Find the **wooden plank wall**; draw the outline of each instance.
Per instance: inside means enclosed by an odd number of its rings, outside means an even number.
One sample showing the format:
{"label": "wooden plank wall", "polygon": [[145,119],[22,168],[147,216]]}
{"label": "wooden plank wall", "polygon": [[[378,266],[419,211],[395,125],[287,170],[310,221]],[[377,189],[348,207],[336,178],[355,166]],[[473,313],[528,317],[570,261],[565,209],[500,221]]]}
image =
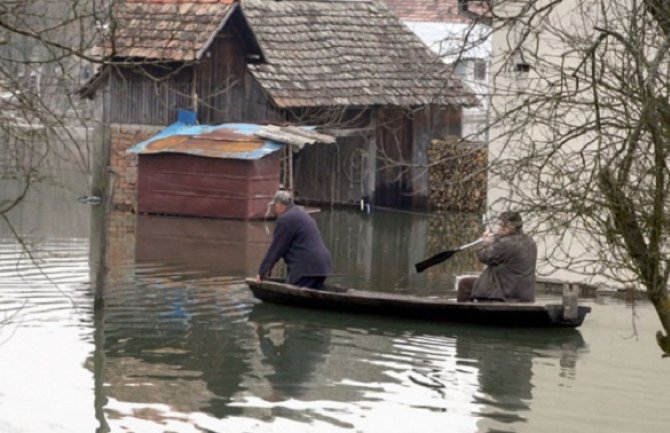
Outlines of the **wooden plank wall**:
{"label": "wooden plank wall", "polygon": [[[176,68],[173,64],[162,67],[151,65],[143,65],[132,68],[115,68],[111,74],[110,91],[109,118],[112,123],[131,124],[164,125],[171,123],[176,120],[176,108],[190,108],[190,96],[191,90],[189,76],[182,70],[175,73]],[[173,70],[173,74],[167,74],[167,69]]]}
{"label": "wooden plank wall", "polygon": [[379,111],[377,116],[376,137],[377,158],[375,192],[373,201],[374,205],[405,209],[425,210],[429,208],[429,180],[427,166],[430,162],[428,158],[428,151],[431,140],[451,136],[461,136],[461,109],[453,107],[429,106],[414,110],[395,109],[389,108]]}
{"label": "wooden plank wall", "polygon": [[373,174],[367,170],[368,165],[366,147],[367,140],[362,130],[361,135],[338,138],[337,144],[318,144],[307,146],[297,154],[294,154],[294,183],[297,197],[305,200],[336,204],[358,202],[363,196],[369,193],[367,186],[367,177]]}
{"label": "wooden plank wall", "polygon": [[201,123],[214,124],[226,122],[258,122],[279,120],[284,117],[273,108],[269,99],[262,91],[259,84],[247,70],[245,53],[236,36],[230,33],[218,35],[208,54],[207,52],[197,68],[198,116]]}
{"label": "wooden plank wall", "polygon": [[427,107],[415,111],[388,108],[380,109],[374,116],[375,120],[365,128],[359,128],[359,135],[339,137],[336,145],[322,145],[308,146],[294,157],[294,183],[297,196],[308,201],[339,204],[356,203],[366,195],[376,206],[423,210],[427,209],[430,191],[428,172],[428,151],[431,140],[455,133],[460,133],[460,110],[447,107]]}
{"label": "wooden plank wall", "polygon": [[222,34],[216,38],[210,49],[196,66],[186,66],[178,64],[150,65],[139,65],[133,68],[117,68],[112,72],[110,90],[111,101],[110,121],[114,123],[129,124],[165,125],[175,122],[178,109],[193,109],[192,88],[194,77],[198,100],[198,122],[205,124],[218,124],[228,122],[270,122],[284,119],[284,115],[275,109],[256,81],[247,70],[245,54],[235,36],[228,34]]}
{"label": "wooden plank wall", "polygon": [[388,108],[378,111],[376,130],[377,156],[376,161],[376,182],[373,203],[380,206],[399,208],[412,208],[412,184],[411,175],[413,131],[412,113],[401,109]]}

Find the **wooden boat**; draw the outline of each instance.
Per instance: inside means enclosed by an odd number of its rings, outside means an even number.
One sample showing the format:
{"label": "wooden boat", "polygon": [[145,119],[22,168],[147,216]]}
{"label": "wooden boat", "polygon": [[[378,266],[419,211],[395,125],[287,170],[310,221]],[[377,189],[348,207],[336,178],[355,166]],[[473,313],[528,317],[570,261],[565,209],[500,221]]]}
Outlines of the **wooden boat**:
{"label": "wooden boat", "polygon": [[460,322],[493,325],[536,327],[579,327],[583,322],[585,317],[592,309],[587,306],[575,306],[571,304],[564,305],[559,303],[552,304],[494,302],[459,302],[453,299],[441,299],[358,290],[336,285],[328,285],[320,290],[305,288],[268,280],[257,283],[255,279],[247,278],[246,282],[255,297],[265,302],[315,309],[333,310],[343,312],[362,313],[437,321]]}

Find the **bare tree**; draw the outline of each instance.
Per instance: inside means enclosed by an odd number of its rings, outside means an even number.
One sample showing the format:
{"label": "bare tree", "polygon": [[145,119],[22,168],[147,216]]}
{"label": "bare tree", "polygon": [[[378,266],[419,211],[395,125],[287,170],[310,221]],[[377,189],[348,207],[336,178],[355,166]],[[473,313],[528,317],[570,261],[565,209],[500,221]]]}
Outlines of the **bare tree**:
{"label": "bare tree", "polygon": [[497,209],[513,207],[531,214],[536,236],[545,240],[545,259],[552,269],[564,269],[590,276],[603,277],[630,286],[643,286],[655,308],[664,331],[657,332],[657,341],[664,352],[670,355],[670,301],[668,296],[670,217],[670,173],[667,169],[670,149],[670,2],[654,0],[614,0],[591,2],[548,0],[512,1],[495,1],[487,19],[491,21],[494,40],[494,67],[490,151],[491,155],[489,204]]}
{"label": "bare tree", "polygon": [[[88,144],[86,139],[87,107],[75,94],[76,90],[93,70],[87,53],[96,37],[95,18],[96,5],[93,0],[3,0],[0,4],[0,221],[23,252],[23,256],[59,290],[58,284],[43,270],[39,254],[39,246],[24,239],[14,226],[10,213],[29,196],[34,186],[44,183],[61,185],[59,170],[63,168],[89,173]],[[0,316],[0,328],[16,322],[26,303]],[[12,331],[0,343],[11,337]]]}
{"label": "bare tree", "polygon": [[76,128],[85,126],[87,118],[86,105],[75,95],[75,91],[93,70],[88,53],[96,38],[96,8],[104,10],[103,5],[95,0],[70,1],[66,0],[5,0],[0,5],[0,138],[0,177],[5,185],[0,196],[0,214],[4,215],[21,202],[33,184],[46,181],[57,182],[48,172],[49,164],[55,161],[65,162],[88,173],[87,142],[76,137]]}
{"label": "bare tree", "polygon": [[88,52],[96,38],[95,25],[97,0],[68,1],[64,0],[8,0],[0,3],[0,176],[3,186],[0,192],[0,213],[4,224],[11,224],[5,216],[24,200],[34,185],[45,182],[59,183],[57,174],[53,168],[64,164],[83,172],[89,172],[87,142],[76,136],[87,123],[87,106],[73,93],[92,70]]}

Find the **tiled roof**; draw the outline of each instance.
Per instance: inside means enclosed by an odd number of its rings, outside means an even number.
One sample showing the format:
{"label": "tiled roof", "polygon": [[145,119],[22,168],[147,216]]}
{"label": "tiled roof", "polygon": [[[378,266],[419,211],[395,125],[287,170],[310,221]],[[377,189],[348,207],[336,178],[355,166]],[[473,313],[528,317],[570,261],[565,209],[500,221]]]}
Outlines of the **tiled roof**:
{"label": "tiled roof", "polygon": [[265,90],[280,107],[349,106],[383,105],[412,106],[428,104],[477,105],[476,98],[456,79],[449,79],[451,72],[413,33],[396,18],[382,2],[373,0],[309,1],[285,1],[241,0],[242,8],[266,57],[267,63],[250,66],[251,71]]}
{"label": "tiled roof", "polygon": [[104,57],[126,58],[141,58],[145,59],[188,62],[196,60],[209,43],[234,7],[234,0],[127,0],[117,4],[112,21],[105,23],[109,39],[93,53]]}
{"label": "tiled roof", "polygon": [[383,0],[389,8],[398,18],[404,21],[429,22],[470,22],[468,18],[463,17],[458,15],[458,0]]}
{"label": "tiled roof", "polygon": [[[414,106],[428,104],[477,105],[476,97],[457,79],[450,79],[451,72],[380,0],[305,0],[299,1],[241,0],[242,10],[262,51],[264,62],[248,66],[263,88],[279,107],[367,106],[376,105]],[[117,4],[116,20],[110,23],[109,32],[116,35],[114,48],[108,43],[100,53],[114,58],[190,62],[198,59],[238,6],[234,0],[128,0]]]}

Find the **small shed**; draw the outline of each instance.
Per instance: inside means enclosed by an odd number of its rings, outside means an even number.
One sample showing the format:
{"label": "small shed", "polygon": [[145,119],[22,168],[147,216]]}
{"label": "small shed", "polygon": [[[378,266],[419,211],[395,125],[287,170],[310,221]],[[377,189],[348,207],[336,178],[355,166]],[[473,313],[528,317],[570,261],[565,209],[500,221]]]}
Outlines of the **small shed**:
{"label": "small shed", "polygon": [[268,210],[268,203],[280,184],[280,160],[284,146],[279,142],[262,138],[255,134],[263,129],[261,125],[240,123],[229,123],[217,125],[196,125],[178,121],[151,138],[130,148],[129,152],[138,154],[138,212],[150,213],[240,219],[245,220],[263,218]]}

